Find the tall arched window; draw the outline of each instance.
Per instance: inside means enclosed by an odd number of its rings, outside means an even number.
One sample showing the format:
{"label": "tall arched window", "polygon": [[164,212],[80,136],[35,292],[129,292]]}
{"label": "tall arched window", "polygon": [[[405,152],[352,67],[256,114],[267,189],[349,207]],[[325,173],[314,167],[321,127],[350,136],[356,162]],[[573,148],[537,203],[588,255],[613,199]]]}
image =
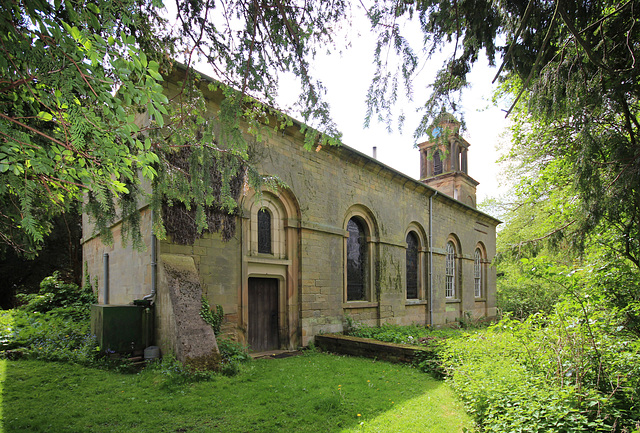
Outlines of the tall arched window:
{"label": "tall arched window", "polygon": [[482,297],[482,293],[483,289],[482,284],[482,253],[479,248],[475,250],[474,257],[474,293],[476,298]]}
{"label": "tall arched window", "polygon": [[437,149],[433,156],[434,174],[435,175],[442,174],[443,172],[443,165],[441,157],[441,152]]}
{"label": "tall arched window", "polygon": [[448,242],[446,246],[446,258],[445,281],[445,298],[455,298],[456,294],[455,279],[456,272],[455,259],[455,247],[453,242]]}
{"label": "tall arched window", "polygon": [[406,255],[406,295],[407,299],[417,299],[419,295],[418,293],[419,263],[419,240],[415,232],[412,231],[407,234],[406,240],[407,244]]}
{"label": "tall arched window", "polygon": [[347,242],[347,261],[346,265],[347,269],[347,301],[353,301],[366,300],[367,275],[368,255],[366,237],[366,232],[361,221],[354,217],[348,221],[347,228],[349,235]]}
{"label": "tall arched window", "polygon": [[262,253],[271,254],[272,250],[271,225],[272,227],[271,215],[268,210],[263,208],[257,212],[258,232],[258,253]]}

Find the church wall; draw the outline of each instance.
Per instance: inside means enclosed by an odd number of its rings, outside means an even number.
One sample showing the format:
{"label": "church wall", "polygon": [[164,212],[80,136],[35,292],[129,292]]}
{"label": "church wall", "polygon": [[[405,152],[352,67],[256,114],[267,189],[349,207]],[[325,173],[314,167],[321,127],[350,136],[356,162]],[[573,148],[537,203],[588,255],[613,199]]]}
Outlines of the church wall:
{"label": "church wall", "polygon": [[97,280],[98,300],[100,304],[105,304],[105,279],[103,261],[103,254],[109,254],[109,283],[108,304],[123,305],[130,304],[136,299],[140,299],[151,292],[151,225],[150,210],[144,207],[141,211],[141,230],[144,247],[140,249],[134,249],[129,240],[123,248],[122,235],[122,223],[115,224],[112,228],[113,242],[109,245],[105,244],[99,236],[92,236],[92,228],[86,215],[83,215],[83,229],[86,234],[82,241],[85,279],[88,276],[95,289],[95,284]]}
{"label": "church wall", "polygon": [[[406,229],[414,221],[428,233],[429,219],[429,190],[384,168],[377,163],[343,148],[324,148],[318,152],[305,151],[295,136],[286,135],[271,138],[265,146],[260,166],[263,173],[278,175],[287,184],[299,203],[301,216],[301,329],[303,345],[316,333],[341,331],[346,316],[371,326],[387,323],[429,323],[428,286],[428,253],[423,254],[424,292],[421,300],[405,300],[405,277]],[[495,227],[482,227],[487,234],[481,233],[475,229],[478,213],[439,194],[434,200],[433,263],[434,307],[433,322],[439,325],[454,322],[467,312],[474,317],[495,315],[495,308],[486,310],[484,303],[476,303],[473,292],[473,255],[477,243],[482,242],[487,246],[495,244]],[[345,228],[348,213],[354,206],[369,212],[375,224],[372,245],[376,258],[373,289],[369,302],[344,302],[344,255],[342,246],[346,233]],[[462,295],[454,302],[444,300],[444,250],[447,238],[454,233],[460,241],[462,251],[459,281],[463,288]]]}
{"label": "church wall", "polygon": [[[348,317],[366,325],[428,323],[439,326],[453,323],[468,314],[472,318],[495,317],[495,270],[487,264],[485,268],[485,295],[477,300],[474,295],[474,251],[479,242],[485,247],[487,263],[495,256],[495,220],[476,211],[355,151],[345,148],[322,148],[319,152],[303,150],[303,136],[293,127],[268,138],[265,143],[255,146],[257,167],[262,174],[278,176],[287,185],[299,215],[289,215],[281,234],[287,233],[287,245],[281,249],[284,255],[271,258],[253,253],[250,238],[253,223],[250,216],[250,198],[242,199],[243,215],[239,217],[235,236],[228,242],[223,242],[218,234],[206,234],[192,245],[184,246],[165,241],[160,242],[157,254],[180,254],[193,257],[206,296],[211,306],[222,305],[225,312],[224,332],[234,334],[241,341],[247,340],[247,278],[262,275],[279,279],[279,320],[281,346],[287,348],[306,345],[319,333],[342,331]],[[352,215],[369,222],[368,246],[371,252],[370,259],[371,291],[366,301],[346,302],[345,249],[347,236],[346,223]],[[117,287],[117,302],[128,303],[150,292],[150,252],[140,253],[121,248],[117,225],[114,232],[112,287]],[[406,300],[406,236],[410,227],[421,234],[419,299]],[[454,239],[459,247],[457,281],[458,295],[455,299],[445,299],[445,250],[448,239]],[[159,332],[164,352],[172,346],[169,312],[161,306],[167,295],[159,286],[157,299]],[[84,243],[85,260],[89,263],[89,274],[100,273],[103,247],[97,237]],[[144,226],[150,242],[150,219],[147,211],[143,216]],[[433,221],[430,233],[430,217]]]}

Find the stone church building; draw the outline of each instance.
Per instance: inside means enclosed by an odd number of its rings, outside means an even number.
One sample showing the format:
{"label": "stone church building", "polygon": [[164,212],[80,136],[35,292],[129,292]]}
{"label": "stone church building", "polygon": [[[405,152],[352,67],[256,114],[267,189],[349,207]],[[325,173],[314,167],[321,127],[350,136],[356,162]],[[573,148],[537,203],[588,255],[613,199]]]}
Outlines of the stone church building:
{"label": "stone church building", "polygon": [[[114,245],[105,245],[93,233],[85,215],[83,249],[87,273],[98,280],[100,304],[123,305],[151,294],[154,302],[156,343],[164,353],[175,351],[180,325],[184,311],[176,307],[176,298],[168,285],[167,266],[180,263],[202,290],[210,305],[222,305],[225,315],[223,330],[256,350],[291,349],[307,345],[319,333],[342,332],[348,318],[372,326],[387,324],[430,324],[436,326],[454,324],[462,318],[490,318],[496,315],[496,270],[490,265],[495,253],[496,227],[500,222],[476,209],[476,181],[467,174],[469,143],[459,135],[459,122],[446,115],[433,131],[434,141],[419,144],[421,179],[415,180],[348,146],[322,148],[318,153],[304,150],[300,123],[268,138],[261,145],[262,157],[256,166],[263,175],[276,175],[288,186],[277,191],[264,190],[259,196],[249,190],[241,197],[235,237],[224,243],[218,234],[206,234],[191,245],[178,245],[170,240],[156,241],[151,234],[151,216],[148,207],[142,207],[142,231],[146,233],[147,251],[121,247],[119,223],[113,226]],[[108,271],[103,259],[108,254]],[[176,89],[168,83],[169,94]]]}

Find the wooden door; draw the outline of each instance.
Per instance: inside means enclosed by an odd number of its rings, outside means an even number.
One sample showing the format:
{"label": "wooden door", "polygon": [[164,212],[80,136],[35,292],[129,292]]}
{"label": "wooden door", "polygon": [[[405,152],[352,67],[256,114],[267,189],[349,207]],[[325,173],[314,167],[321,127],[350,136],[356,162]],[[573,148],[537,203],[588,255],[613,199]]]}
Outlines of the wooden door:
{"label": "wooden door", "polygon": [[249,278],[248,291],[249,312],[248,325],[248,336],[250,349],[255,352],[270,350],[279,348],[278,315],[278,280],[271,278]]}

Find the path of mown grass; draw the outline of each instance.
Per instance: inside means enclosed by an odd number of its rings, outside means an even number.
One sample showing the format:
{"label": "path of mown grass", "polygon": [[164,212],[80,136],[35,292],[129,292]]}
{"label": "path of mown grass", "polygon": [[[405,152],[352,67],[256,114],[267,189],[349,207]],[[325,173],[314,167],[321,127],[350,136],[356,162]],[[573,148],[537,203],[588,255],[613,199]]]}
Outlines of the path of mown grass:
{"label": "path of mown grass", "polygon": [[349,432],[353,431],[386,432],[461,432],[464,426],[471,426],[470,421],[446,384],[412,368],[364,359],[313,353],[302,356],[276,360],[259,360],[252,363],[238,376],[230,378],[221,376],[207,382],[173,385],[162,375],[152,372],[127,375],[63,364],[34,361],[0,361],[2,388],[2,425],[5,432],[199,432],[213,431],[236,432]]}

